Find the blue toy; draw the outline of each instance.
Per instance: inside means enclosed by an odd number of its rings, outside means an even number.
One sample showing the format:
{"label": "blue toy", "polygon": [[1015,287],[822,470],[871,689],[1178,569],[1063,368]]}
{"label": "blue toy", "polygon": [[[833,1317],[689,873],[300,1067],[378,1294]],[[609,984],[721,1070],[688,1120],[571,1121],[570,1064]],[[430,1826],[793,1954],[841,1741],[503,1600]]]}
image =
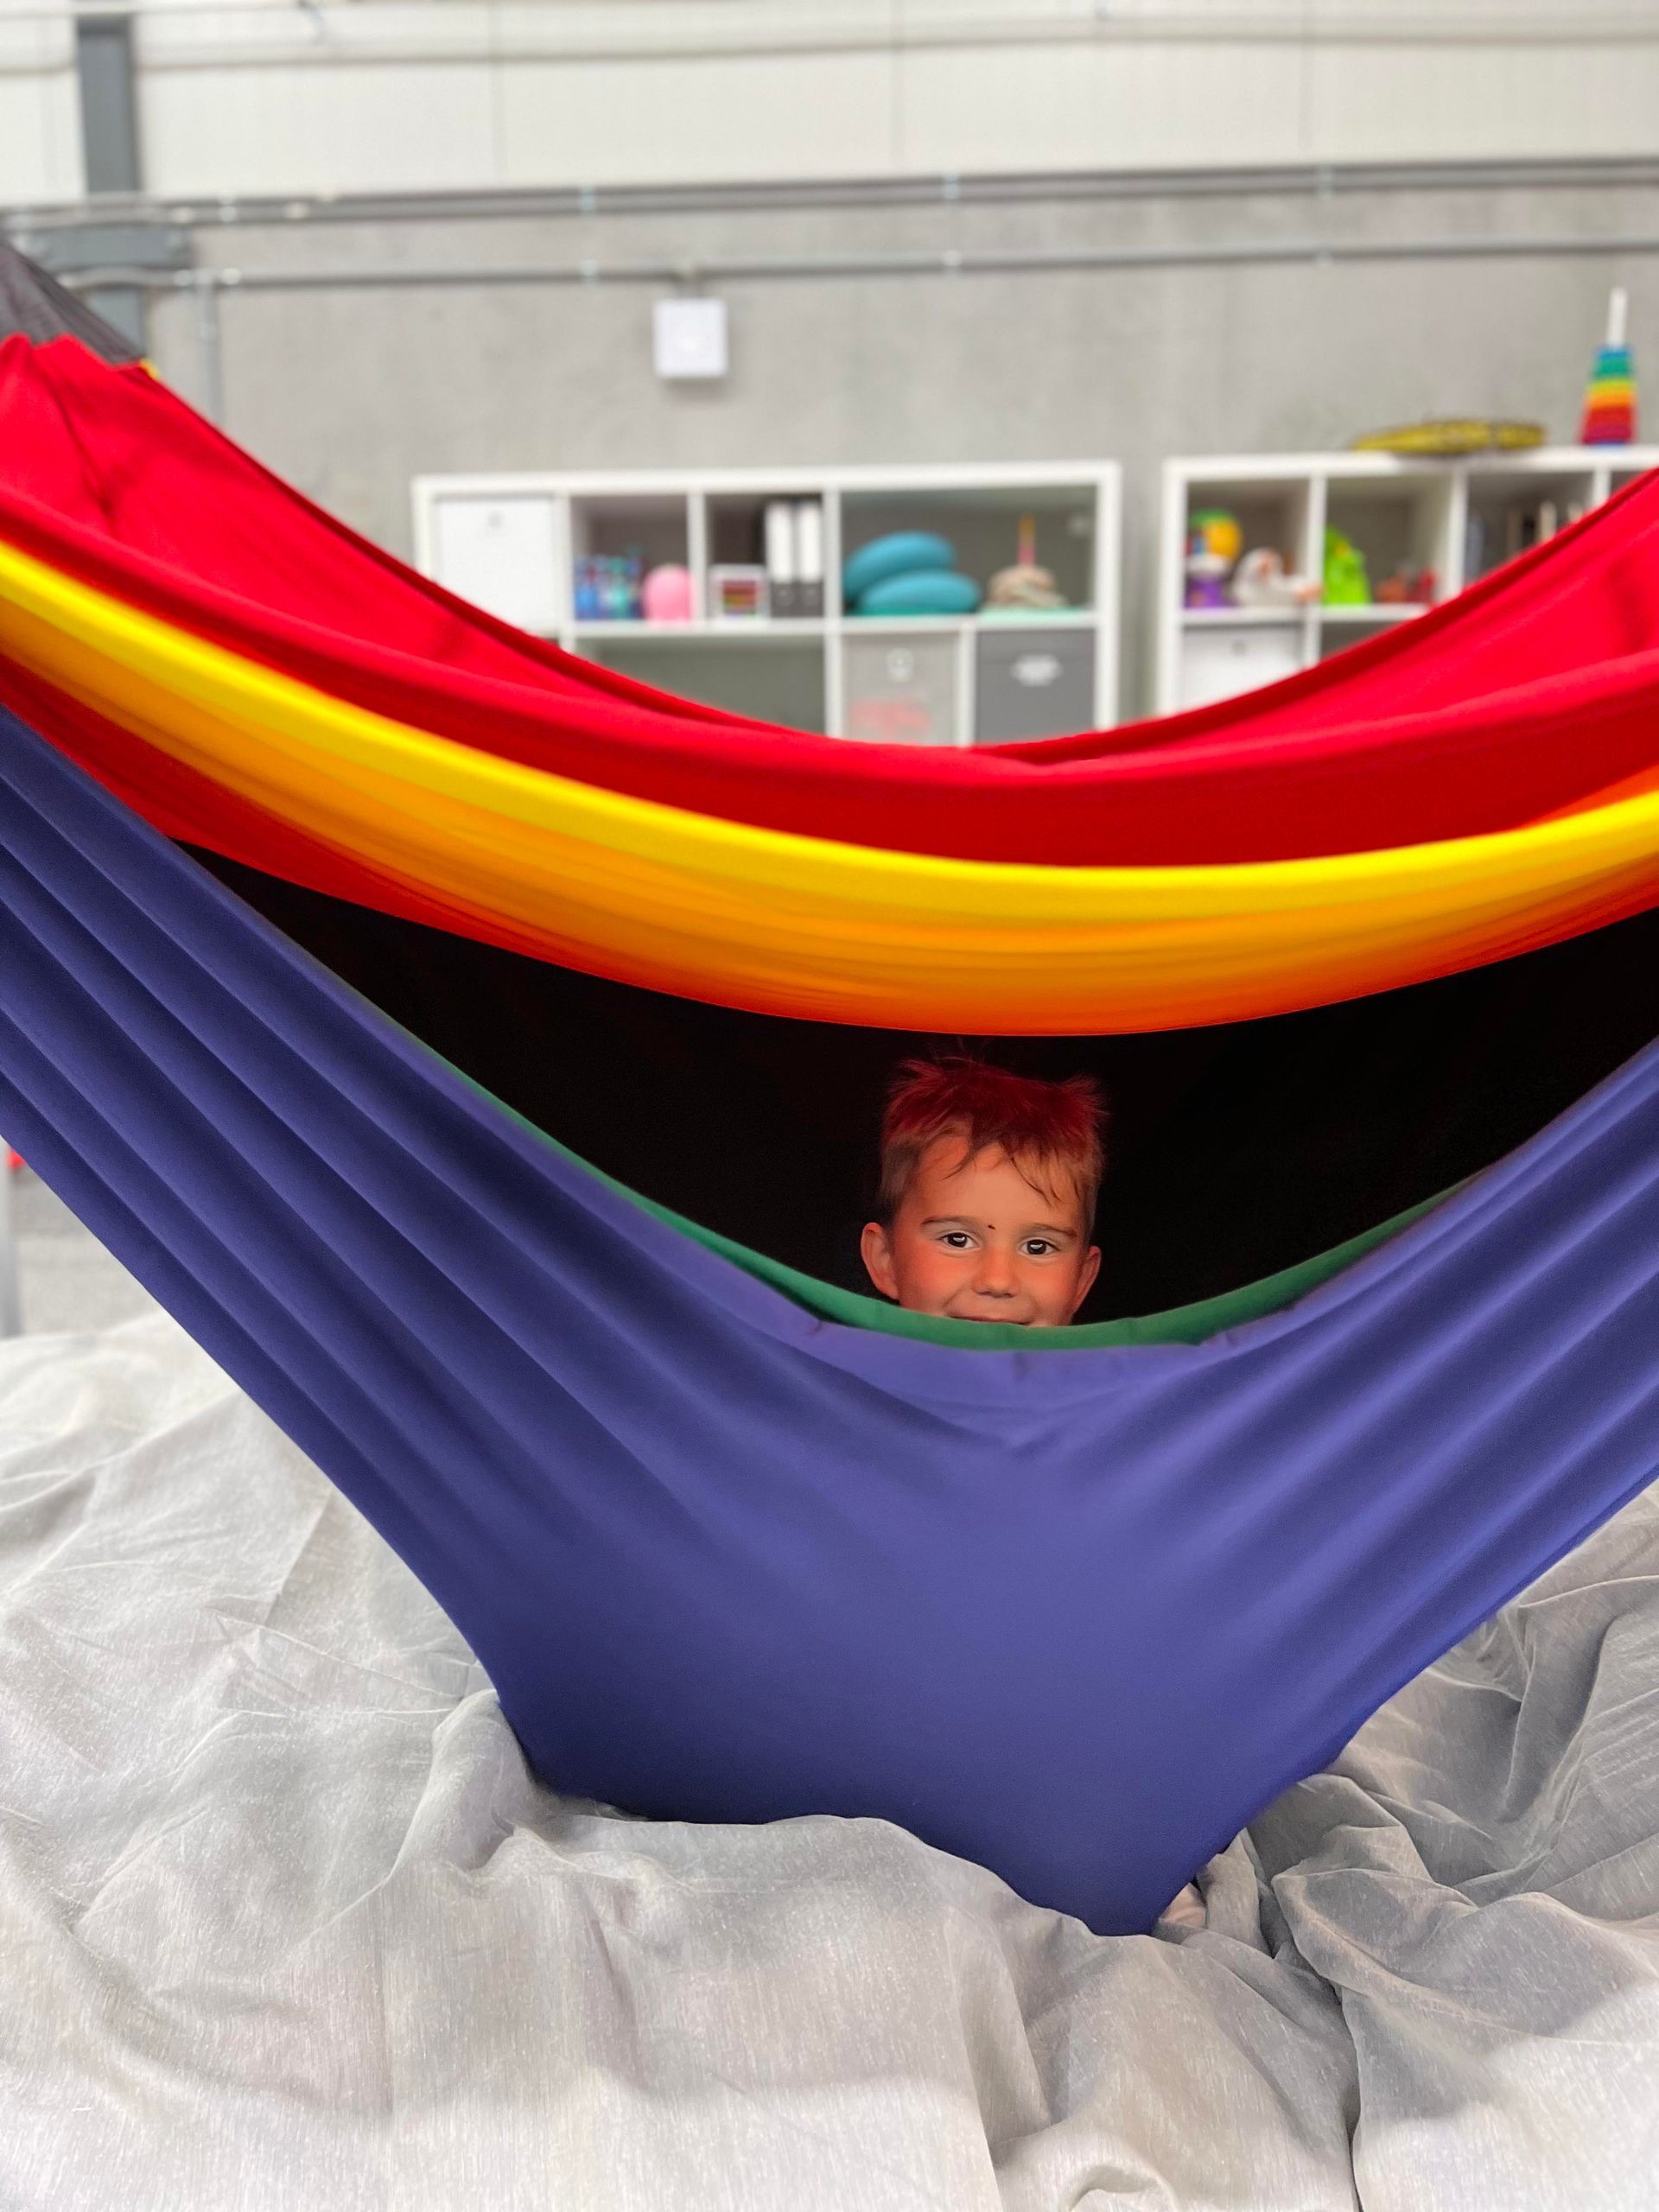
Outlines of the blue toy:
{"label": "blue toy", "polygon": [[971,578],[949,569],[930,569],[897,574],[868,589],[857,604],[856,613],[868,616],[947,616],[970,613],[981,605],[981,587]]}
{"label": "blue toy", "polygon": [[843,570],[843,595],[848,607],[856,607],[873,588],[893,578],[917,571],[950,571],[955,566],[955,549],[949,541],[933,532],[913,531],[892,533],[877,538],[855,550],[846,561]]}

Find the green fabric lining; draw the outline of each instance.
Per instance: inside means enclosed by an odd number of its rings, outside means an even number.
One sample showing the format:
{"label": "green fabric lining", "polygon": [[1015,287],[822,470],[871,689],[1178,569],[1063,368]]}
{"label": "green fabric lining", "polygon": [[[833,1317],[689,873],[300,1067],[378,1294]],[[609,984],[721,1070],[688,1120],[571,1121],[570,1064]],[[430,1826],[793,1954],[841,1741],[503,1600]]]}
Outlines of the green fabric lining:
{"label": "green fabric lining", "polygon": [[910,1313],[876,1297],[837,1288],[696,1224],[601,1171],[422,1043],[428,1052],[524,1129],[632,1204],[783,1294],[797,1304],[831,1322],[944,1345],[979,1350],[1040,1351],[1164,1344],[1196,1344],[1228,1330],[1285,1309],[1425,1216],[1452,1192],[1440,1192],[1338,1246],[1243,1287],[1158,1314],[1052,1329],[957,1320]]}
{"label": "green fabric lining", "polygon": [[1037,1351],[1174,1343],[1193,1344],[1288,1306],[1422,1217],[1448,1194],[1438,1194],[1335,1248],[1250,1285],[1161,1313],[1053,1329],[937,1318],[906,1311],[879,1298],[838,1289],[690,1221],[607,1177],[600,1178],[653,1215],[828,1320],[927,1342],[972,1349]]}

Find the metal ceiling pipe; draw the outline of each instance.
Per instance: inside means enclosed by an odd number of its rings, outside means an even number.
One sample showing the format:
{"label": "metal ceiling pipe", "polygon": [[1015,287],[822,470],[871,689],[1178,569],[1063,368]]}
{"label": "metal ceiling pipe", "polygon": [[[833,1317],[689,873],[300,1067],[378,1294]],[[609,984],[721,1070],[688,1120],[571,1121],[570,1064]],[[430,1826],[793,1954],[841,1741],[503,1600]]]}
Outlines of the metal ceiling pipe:
{"label": "metal ceiling pipe", "polygon": [[1659,159],[1630,159],[1459,163],[1322,164],[1211,169],[1033,173],[658,186],[584,186],[427,192],[236,196],[101,194],[97,203],[10,211],[6,226],[13,233],[55,232],[115,222],[217,230],[304,222],[372,223],[572,219],[730,212],[763,213],[852,208],[1107,203],[1162,198],[1308,197],[1412,192],[1650,188],[1659,185]]}
{"label": "metal ceiling pipe", "polygon": [[474,288],[505,285],[645,284],[694,288],[711,283],[1116,271],[1181,267],[1630,255],[1659,252],[1659,233],[1559,234],[1529,236],[1464,235],[1376,240],[1283,239],[1160,245],[970,250],[936,249],[823,255],[668,257],[459,267],[403,265],[309,270],[200,268],[181,272],[117,267],[77,270],[60,279],[78,289],[130,283],[154,291],[289,291]]}

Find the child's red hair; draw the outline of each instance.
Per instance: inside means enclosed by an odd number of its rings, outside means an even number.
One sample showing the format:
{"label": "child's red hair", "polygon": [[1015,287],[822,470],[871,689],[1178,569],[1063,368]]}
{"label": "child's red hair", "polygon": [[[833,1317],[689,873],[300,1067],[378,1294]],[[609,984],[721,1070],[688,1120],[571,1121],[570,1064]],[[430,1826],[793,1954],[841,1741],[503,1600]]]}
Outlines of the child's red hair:
{"label": "child's red hair", "polygon": [[1058,1170],[1071,1179],[1082,1200],[1086,1222],[1092,1220],[1104,1166],[1103,1141],[1104,1109],[1096,1083],[1084,1075],[1052,1082],[1020,1076],[963,1054],[931,1061],[906,1061],[895,1072],[882,1122],[879,1213],[890,1224],[929,1146],[942,1136],[960,1134],[967,1159],[993,1147],[1000,1147],[1016,1166],[1049,1184]]}

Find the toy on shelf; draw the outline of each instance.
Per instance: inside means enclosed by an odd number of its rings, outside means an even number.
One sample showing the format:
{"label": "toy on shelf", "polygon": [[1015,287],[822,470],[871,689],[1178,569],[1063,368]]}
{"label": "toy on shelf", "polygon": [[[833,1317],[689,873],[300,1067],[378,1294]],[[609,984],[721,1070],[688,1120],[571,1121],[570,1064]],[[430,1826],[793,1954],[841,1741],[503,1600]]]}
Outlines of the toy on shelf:
{"label": "toy on shelf", "polygon": [[1319,598],[1322,588],[1318,580],[1287,571],[1284,556],[1274,548],[1256,548],[1242,554],[1234,570],[1230,586],[1232,601],[1241,608],[1299,608]]}
{"label": "toy on shelf", "polygon": [[1036,561],[1036,518],[1027,514],[1020,518],[1016,561],[993,575],[987,590],[987,609],[1008,613],[1054,611],[1069,605],[1052,573]]}
{"label": "toy on shelf", "polygon": [[953,617],[973,613],[979,607],[982,594],[976,581],[954,570],[916,571],[887,580],[865,591],[854,611],[861,616]]}
{"label": "toy on shelf", "polygon": [[855,615],[928,617],[966,615],[979,607],[982,594],[977,582],[957,570],[955,549],[947,539],[929,531],[902,531],[881,537],[858,549],[846,562],[843,572],[843,595],[848,612]]}
{"label": "toy on shelf", "polygon": [[1217,609],[1228,606],[1226,582],[1243,550],[1243,532],[1236,516],[1220,508],[1192,511],[1188,520],[1185,603],[1189,609]]}
{"label": "toy on shelf", "polygon": [[710,613],[716,620],[762,620],[768,618],[771,609],[768,573],[763,565],[750,563],[715,563],[709,571]]}
{"label": "toy on shelf", "polygon": [[1427,607],[1435,603],[1439,596],[1438,572],[1427,568],[1415,569],[1403,564],[1391,575],[1378,581],[1375,588],[1375,602],[1380,606],[1407,606]]}
{"label": "toy on shelf", "polygon": [[681,564],[665,563],[651,569],[644,577],[641,593],[642,613],[646,620],[658,623],[685,623],[693,617],[693,582],[690,569]]}
{"label": "toy on shelf", "polygon": [[1350,450],[1380,452],[1411,457],[1454,457],[1485,451],[1518,451],[1541,447],[1545,442],[1544,426],[1526,421],[1472,417],[1433,419],[1357,436],[1351,441]]}
{"label": "toy on shelf", "polygon": [[1630,443],[1637,434],[1637,403],[1632,358],[1627,341],[1628,291],[1618,286],[1611,292],[1605,341],[1599,351],[1586,391],[1580,436],[1584,445]]}
{"label": "toy on shelf", "polygon": [[573,596],[575,617],[579,623],[639,619],[640,612],[643,556],[636,550],[622,555],[581,555],[575,559]]}
{"label": "toy on shelf", "polygon": [[1370,606],[1374,601],[1364,556],[1349,537],[1333,527],[1326,526],[1325,536],[1323,599],[1326,607]]}

